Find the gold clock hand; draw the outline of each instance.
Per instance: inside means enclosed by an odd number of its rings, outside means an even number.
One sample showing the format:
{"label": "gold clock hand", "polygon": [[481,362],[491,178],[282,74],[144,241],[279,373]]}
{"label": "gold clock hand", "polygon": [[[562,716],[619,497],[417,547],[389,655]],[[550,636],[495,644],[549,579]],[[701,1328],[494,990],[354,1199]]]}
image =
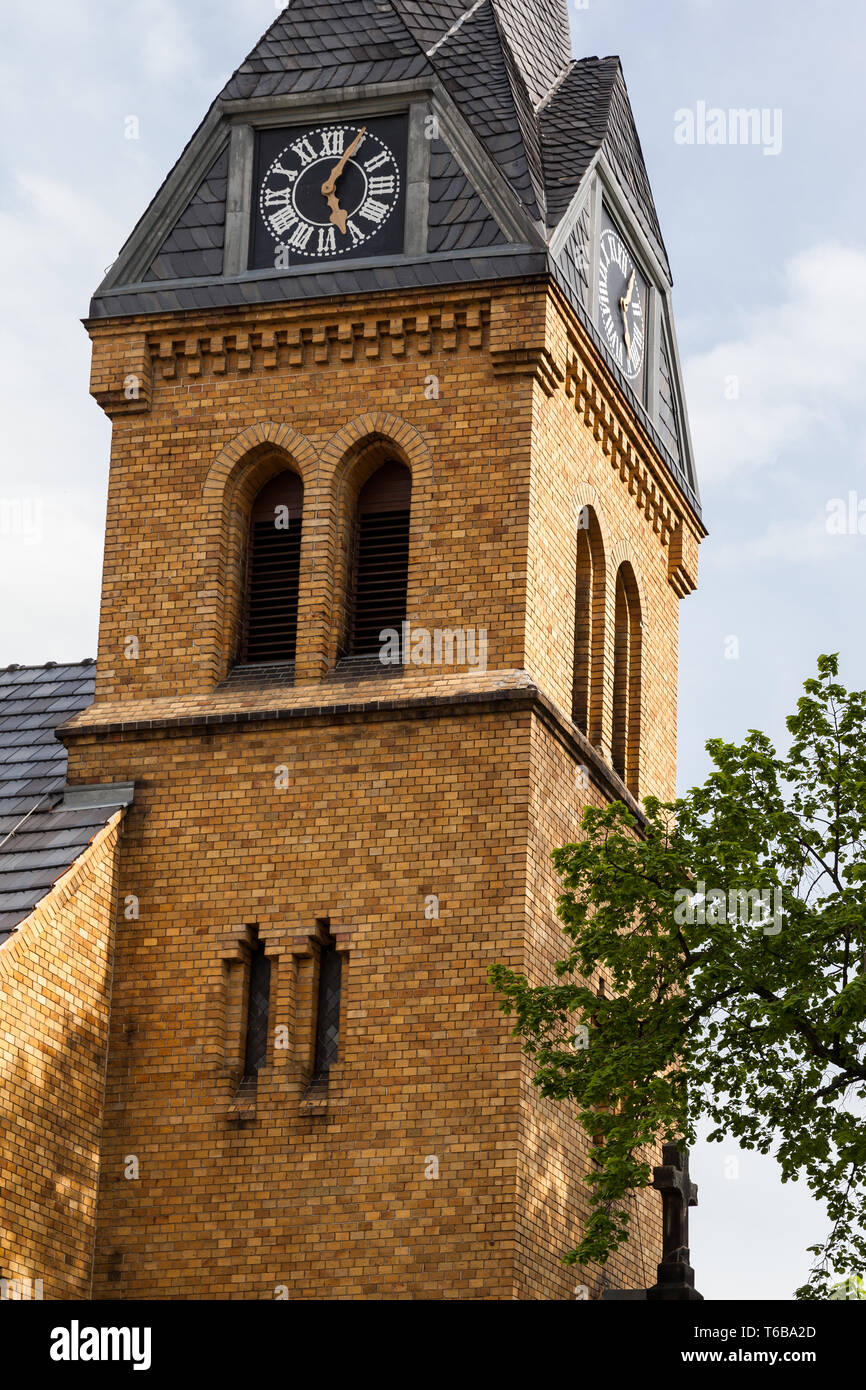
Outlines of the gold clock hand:
{"label": "gold clock hand", "polygon": [[621,307],[624,313],[630,306],[634,292],[636,276],[635,270],[633,268],[631,275],[626,295],[621,302]]}
{"label": "gold clock hand", "polygon": [[335,192],[336,184],[343,172],[349,160],[359,147],[366,134],[366,127],[363,127],[356,138],[345,152],[332,171],[329,177],[321,188],[322,194],[327,198]]}
{"label": "gold clock hand", "polygon": [[624,339],[628,356],[630,360],[631,352],[631,340],[627,316],[624,319]]}
{"label": "gold clock hand", "polygon": [[348,213],[341,208],[336,194],[332,192],[327,195],[327,199],[328,205],[331,210],[331,215],[329,221],[338,228],[344,236],[346,233],[347,227]]}

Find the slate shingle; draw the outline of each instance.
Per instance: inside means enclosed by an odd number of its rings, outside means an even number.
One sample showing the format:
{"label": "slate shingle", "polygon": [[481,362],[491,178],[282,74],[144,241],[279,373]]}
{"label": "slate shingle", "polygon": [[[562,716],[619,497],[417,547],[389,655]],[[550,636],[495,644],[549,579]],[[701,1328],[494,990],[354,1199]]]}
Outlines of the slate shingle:
{"label": "slate shingle", "polygon": [[91,661],[73,665],[0,669],[0,945],[89,844],[113,812],[105,808],[53,809],[62,797],[66,778],[67,756],[65,747],[55,737],[56,726],[93,701],[94,665]]}
{"label": "slate shingle", "polygon": [[187,207],[166,239],[143,277],[144,281],[199,277],[222,274],[228,173],[228,148],[227,144],[212,165]]}
{"label": "slate shingle", "polygon": [[632,206],[633,211],[654,248],[667,274],[671,273],[619,58],[610,57],[602,59],[590,58],[575,62],[538,113],[544,164],[548,229],[552,230],[565,214],[593,158],[603,149]]}

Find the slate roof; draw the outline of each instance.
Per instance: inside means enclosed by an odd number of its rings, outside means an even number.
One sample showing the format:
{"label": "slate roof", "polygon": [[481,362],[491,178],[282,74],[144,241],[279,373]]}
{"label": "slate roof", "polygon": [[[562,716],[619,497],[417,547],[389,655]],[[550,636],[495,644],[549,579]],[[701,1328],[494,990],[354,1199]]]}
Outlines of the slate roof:
{"label": "slate roof", "polygon": [[669,275],[669,266],[637,132],[632,115],[620,61],[617,57],[576,60],[538,113],[541,131],[549,228],[554,229],[566,212],[590,164],[600,150],[604,150],[644,230]]}
{"label": "slate roof", "polygon": [[50,890],[53,883],[70,867],[114,812],[108,808],[54,809],[62,799],[66,780],[67,755],[65,747],[55,738],[54,728],[93,702],[95,665],[91,659],[74,665],[48,664],[44,666],[0,668],[0,945]]}
{"label": "slate roof", "polygon": [[214,276],[222,274],[225,230],[229,156],[227,143],[214,162],[185,210],[163,243],[153,261],[143,277],[143,281]]}
{"label": "slate roof", "polygon": [[447,146],[442,140],[432,140],[430,155],[430,186],[428,240],[428,250],[432,253],[506,245],[506,239],[499,226]]}
{"label": "slate roof", "polygon": [[[603,341],[587,312],[581,230],[575,229],[556,259],[548,247],[596,157],[603,153],[669,280],[668,261],[619,58],[571,58],[567,0],[290,0],[221,92],[204,121],[210,141],[224,102],[255,100],[417,79],[444,87],[526,216],[524,242],[509,241],[485,202],[485,178],[472,176],[442,138],[432,142],[427,256],[384,257],[320,267],[306,266],[221,278],[227,171],[224,150],[215,158],[160,247],[147,246],[150,267],[134,285],[122,274],[125,263],[134,261],[138,235],[147,236],[147,214],[90,304],[92,318],[262,305],[292,300],[549,275],[560,285],[613,369]],[[676,455],[672,470],[697,510],[697,497]],[[646,423],[662,453],[671,459],[671,430],[661,435]]]}
{"label": "slate roof", "polygon": [[[572,60],[566,0],[318,0],[291,0],[221,91],[203,125],[227,102],[254,100],[417,79],[440,83],[486,150],[541,241],[550,236],[568,208],[594,156],[603,148],[625,187],[637,217],[667,268],[662,238],[618,58]],[[188,307],[209,309],[228,301],[211,283],[198,285],[193,295],[171,293],[179,282],[218,280],[222,267],[227,168],[224,149],[214,160],[139,281],[116,295],[111,276],[91,302],[93,318]],[[445,178],[435,151],[432,171],[435,199],[427,250],[432,254],[494,246],[499,240],[484,223],[490,215],[481,190],[468,191],[454,170]],[[235,282],[230,302],[243,305],[282,297],[270,287]],[[454,283],[466,278],[465,267],[452,266],[427,277],[421,271],[407,283]],[[146,290],[161,281],[172,288],[153,298]],[[335,280],[325,280],[323,293],[344,292]],[[506,273],[500,262],[488,266],[492,277]]]}

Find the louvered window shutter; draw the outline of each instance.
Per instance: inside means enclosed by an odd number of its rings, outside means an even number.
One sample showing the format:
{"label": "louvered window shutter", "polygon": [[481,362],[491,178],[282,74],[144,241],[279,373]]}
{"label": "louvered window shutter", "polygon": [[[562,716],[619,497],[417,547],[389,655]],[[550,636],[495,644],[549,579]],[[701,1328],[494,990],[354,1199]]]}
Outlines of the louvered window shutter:
{"label": "louvered window shutter", "polygon": [[366,483],[359,496],[355,547],[354,609],[351,630],[350,654],[357,656],[378,653],[381,647],[380,633],[387,628],[399,630],[406,617],[411,497],[411,472],[395,461],[383,465]]}
{"label": "louvered window shutter", "polygon": [[303,486],[297,474],[287,471],[267,483],[254,504],[250,522],[248,573],[242,661],[247,664],[294,661],[297,631]]}

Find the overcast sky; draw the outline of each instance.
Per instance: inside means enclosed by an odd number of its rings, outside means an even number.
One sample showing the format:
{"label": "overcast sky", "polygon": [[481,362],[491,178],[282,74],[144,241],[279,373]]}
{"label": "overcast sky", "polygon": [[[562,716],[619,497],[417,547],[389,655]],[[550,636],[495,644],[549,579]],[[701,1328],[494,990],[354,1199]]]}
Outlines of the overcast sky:
{"label": "overcast sky", "polygon": [[[681,607],[680,775],[683,788],[704,778],[707,737],[738,738],[752,726],[784,739],[784,721],[820,651],[840,651],[844,682],[866,684],[863,618],[865,534],[837,534],[826,525],[836,499],[866,501],[863,383],[866,372],[866,209],[861,144],[866,11],[854,0],[658,0],[592,0],[571,9],[575,55],[621,54],[675,279],[675,308],[709,541],[703,546],[700,590]],[[0,534],[0,664],[80,659],[95,654],[110,429],[88,392],[89,342],[81,324],[92,292],[212,99],[276,13],[269,0],[1,0],[0,34],[0,503],[20,503],[31,534]],[[707,1297],[788,1298],[807,1273],[804,1247],[822,1234],[822,1223],[799,1188],[780,1186],[773,1163],[726,1146],[701,1147],[692,1164],[702,1195],[691,1225],[698,1285]],[[702,112],[744,107],[766,112],[763,144],[698,143]],[[140,139],[125,139],[130,115],[138,117]],[[690,121],[696,143],[680,143]]]}

